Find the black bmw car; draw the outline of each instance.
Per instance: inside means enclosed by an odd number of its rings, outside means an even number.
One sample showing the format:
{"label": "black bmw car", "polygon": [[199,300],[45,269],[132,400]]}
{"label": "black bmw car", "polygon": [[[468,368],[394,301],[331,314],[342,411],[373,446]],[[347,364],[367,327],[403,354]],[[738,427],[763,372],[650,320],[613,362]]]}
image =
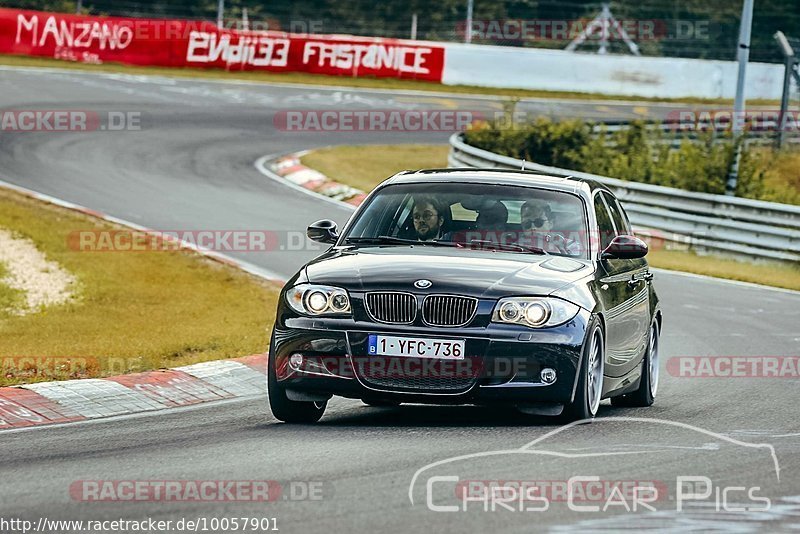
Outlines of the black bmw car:
{"label": "black bmw car", "polygon": [[315,422],[321,417],[332,395],[361,399],[368,404],[388,406],[404,403],[504,404],[526,413],[560,415],[571,420],[594,418],[602,398],[610,398],[613,405],[649,406],[656,397],[659,373],[658,353],[662,316],[646,259],[647,245],[634,236],[628,218],[612,192],[598,182],[519,171],[446,169],[401,172],[376,187],[340,232],[332,221],[320,220],[307,228],[308,238],[333,246],[294,275],[282,290],[269,350],[268,383],[270,407],[275,417],[285,422]]}

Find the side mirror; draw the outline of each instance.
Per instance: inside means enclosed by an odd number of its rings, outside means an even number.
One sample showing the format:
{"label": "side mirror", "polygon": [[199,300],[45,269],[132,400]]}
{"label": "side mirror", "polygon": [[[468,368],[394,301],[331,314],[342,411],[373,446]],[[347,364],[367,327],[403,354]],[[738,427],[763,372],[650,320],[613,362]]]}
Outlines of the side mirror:
{"label": "side mirror", "polygon": [[313,223],[307,227],[307,237],[313,241],[328,244],[333,244],[338,240],[337,225],[333,220],[323,219]]}
{"label": "side mirror", "polygon": [[601,259],[636,259],[645,257],[648,252],[648,247],[646,243],[637,237],[629,235],[621,235],[615,237],[608,246],[601,254]]}

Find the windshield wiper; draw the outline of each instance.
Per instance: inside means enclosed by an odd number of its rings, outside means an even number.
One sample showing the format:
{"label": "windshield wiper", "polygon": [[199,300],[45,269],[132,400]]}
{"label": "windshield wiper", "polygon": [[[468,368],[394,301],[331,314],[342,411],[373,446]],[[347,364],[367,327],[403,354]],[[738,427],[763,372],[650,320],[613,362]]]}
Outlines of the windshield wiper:
{"label": "windshield wiper", "polygon": [[540,248],[521,245],[517,244],[499,243],[494,241],[488,240],[473,239],[469,243],[470,246],[475,245],[479,245],[482,249],[507,251],[518,252],[526,252],[545,255],[550,255],[546,250]]}
{"label": "windshield wiper", "polygon": [[352,244],[367,244],[390,245],[394,244],[401,245],[443,246],[446,247],[457,247],[462,249],[463,245],[454,242],[442,241],[421,241],[389,236],[380,236],[376,237],[349,237],[345,239],[345,243]]}

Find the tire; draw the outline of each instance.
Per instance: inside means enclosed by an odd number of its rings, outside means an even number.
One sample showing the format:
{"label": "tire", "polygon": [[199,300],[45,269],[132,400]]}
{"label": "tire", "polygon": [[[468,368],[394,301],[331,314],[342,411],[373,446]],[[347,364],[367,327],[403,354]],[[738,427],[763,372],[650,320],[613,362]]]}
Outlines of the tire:
{"label": "tire", "polygon": [[642,371],[639,388],[635,391],[631,393],[612,398],[611,401],[613,406],[622,407],[647,407],[653,404],[657,393],[659,376],[660,327],[658,321],[654,319],[651,328],[646,352],[642,362]]}
{"label": "tire", "polygon": [[362,399],[362,401],[365,405],[373,407],[395,407],[400,406],[401,402],[397,401],[383,400],[378,400],[376,399],[372,400],[368,400]]}
{"label": "tire", "polygon": [[589,324],[587,339],[584,348],[580,364],[578,380],[574,399],[570,404],[566,405],[561,418],[567,421],[590,420],[594,418],[598,412],[602,393],[605,352],[604,332],[600,322],[595,316]]}
{"label": "tire", "polygon": [[288,398],[284,388],[279,384],[277,380],[274,362],[274,350],[271,343],[268,361],[267,378],[269,406],[274,417],[281,421],[288,423],[316,423],[323,415],[327,405],[327,401],[321,402],[316,402],[294,401]]}

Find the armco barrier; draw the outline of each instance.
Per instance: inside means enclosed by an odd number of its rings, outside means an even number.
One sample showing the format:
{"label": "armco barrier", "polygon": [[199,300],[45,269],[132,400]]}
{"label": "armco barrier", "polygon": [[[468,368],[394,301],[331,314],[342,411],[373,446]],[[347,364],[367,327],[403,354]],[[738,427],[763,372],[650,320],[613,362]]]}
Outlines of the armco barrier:
{"label": "armco barrier", "polygon": [[613,178],[546,166],[501,155],[467,145],[463,140],[463,134],[454,134],[450,139],[449,167],[495,168],[524,169],[559,176],[571,176],[596,180],[613,190],[624,206],[634,226],[664,232],[660,237],[678,242],[700,252],[709,251],[739,258],[800,262],[800,206],[796,206],[711,194],[690,192],[668,187],[625,181]]}
{"label": "armco barrier", "polygon": [[335,75],[404,78],[440,82],[444,63],[444,48],[438,44],[403,40],[329,35],[303,35],[278,32],[250,32],[219,29],[211,22],[196,21],[84,16],[0,8],[0,53],[39,56],[93,63],[112,61],[132,65],[215,68],[231,70],[262,70],[274,72],[302,72]]}
{"label": "armco barrier", "polygon": [[[695,123],[683,123],[678,120],[668,120],[644,123],[644,128],[653,133],[660,132],[660,137],[655,142],[667,144],[674,148],[679,148],[684,141],[706,143],[705,133],[711,134],[713,142],[731,141],[731,126],[728,122],[712,123],[708,121],[699,121]],[[766,120],[759,117],[754,120],[744,120],[745,128],[743,133],[745,144],[773,145],[781,131],[776,111],[774,119]],[[592,135],[596,138],[603,134],[606,138],[605,146],[613,146],[612,134],[630,129],[631,124],[627,121],[603,121],[592,125]],[[795,126],[796,122],[791,122],[789,126],[784,128],[784,141],[790,143],[800,143],[800,126]],[[791,118],[794,121],[794,113]]]}

